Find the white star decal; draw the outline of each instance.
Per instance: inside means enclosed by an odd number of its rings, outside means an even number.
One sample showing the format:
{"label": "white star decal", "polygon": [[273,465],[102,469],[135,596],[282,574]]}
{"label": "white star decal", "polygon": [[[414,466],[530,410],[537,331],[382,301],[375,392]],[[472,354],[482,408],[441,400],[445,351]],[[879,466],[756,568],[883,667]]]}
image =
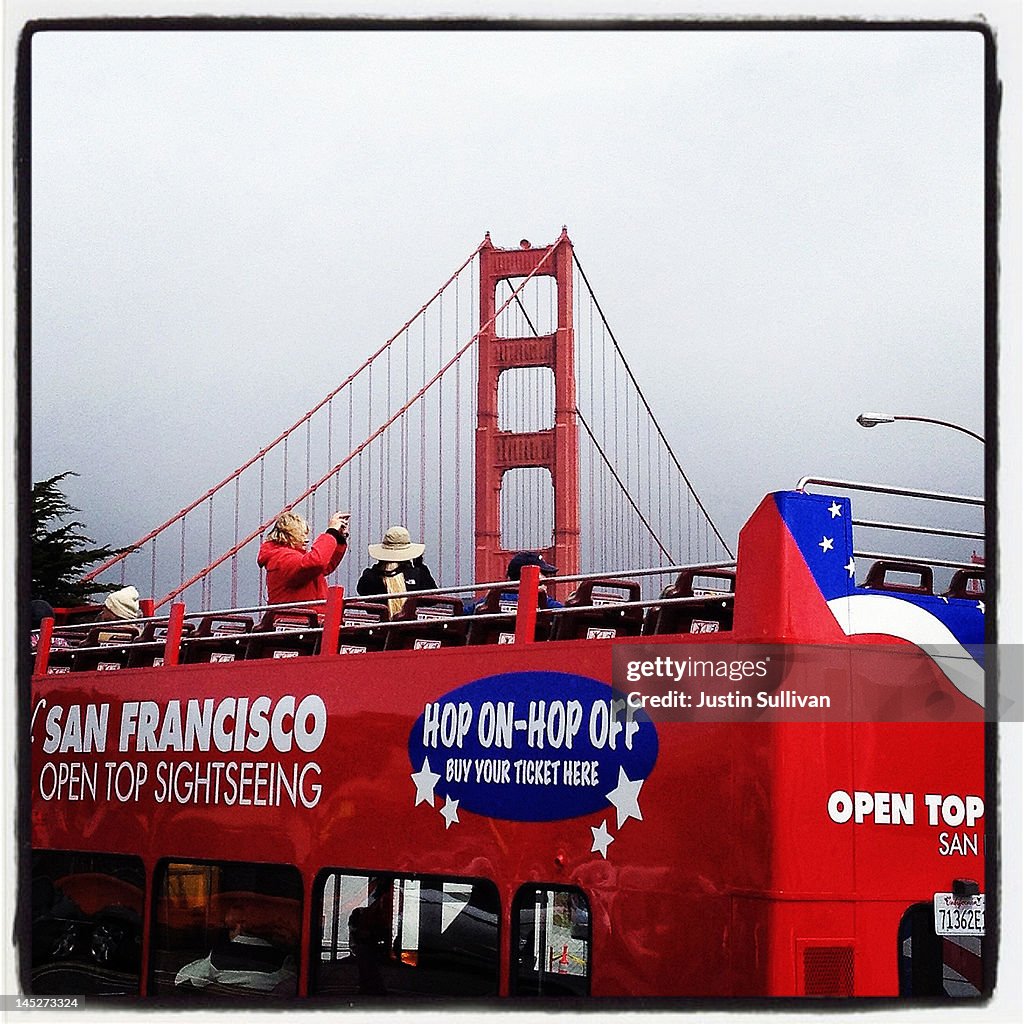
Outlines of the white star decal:
{"label": "white star decal", "polygon": [[844,568],[848,573],[851,579],[855,577],[856,566],[854,558],[851,556],[850,560]]}
{"label": "white star decal", "polygon": [[459,823],[459,819],[457,810],[459,802],[458,800],[454,800],[447,794],[444,805],[440,808],[440,814],[445,818],[446,824],[446,831],[454,823]]}
{"label": "white star decal", "polygon": [[833,538],[823,537],[823,540],[818,544],[822,549],[823,553],[833,549],[833,545],[834,541]]}
{"label": "white star decal", "polygon": [[630,781],[626,775],[624,770],[620,765],[617,787],[605,796],[616,809],[617,823],[617,828],[621,829],[623,822],[632,817],[643,821],[638,802],[638,796],[644,780]]}
{"label": "white star decal", "polygon": [[593,835],[593,844],[590,852],[599,852],[604,859],[607,859],[607,850],[609,845],[614,841],[614,837],[609,834],[606,821],[602,820],[600,827],[591,826],[591,830]]}
{"label": "white star decal", "polygon": [[840,507],[837,502],[833,502],[833,503],[828,510],[832,518],[840,517],[842,511]]}
{"label": "white star decal", "polygon": [[985,612],[985,605],[983,601],[978,601],[977,606],[978,610],[983,613]]}
{"label": "white star decal", "polygon": [[419,772],[410,775],[416,787],[416,798],[414,806],[418,806],[422,802],[428,802],[432,808],[434,804],[434,788],[441,777],[438,773],[433,772],[430,767],[428,758],[425,756],[422,768]]}

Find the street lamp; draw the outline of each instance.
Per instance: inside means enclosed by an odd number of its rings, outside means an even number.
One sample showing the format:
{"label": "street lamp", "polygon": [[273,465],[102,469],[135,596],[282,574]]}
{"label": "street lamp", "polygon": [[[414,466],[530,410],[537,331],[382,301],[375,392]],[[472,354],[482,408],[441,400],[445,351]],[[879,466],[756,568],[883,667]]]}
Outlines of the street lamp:
{"label": "street lamp", "polygon": [[890,423],[896,421],[913,421],[930,423],[950,428],[969,435],[984,444],[986,439],[981,435],[963,426],[947,421],[928,417],[908,415],[895,415],[876,413],[861,413],[857,418],[857,422],[864,427],[873,427],[880,424]]}

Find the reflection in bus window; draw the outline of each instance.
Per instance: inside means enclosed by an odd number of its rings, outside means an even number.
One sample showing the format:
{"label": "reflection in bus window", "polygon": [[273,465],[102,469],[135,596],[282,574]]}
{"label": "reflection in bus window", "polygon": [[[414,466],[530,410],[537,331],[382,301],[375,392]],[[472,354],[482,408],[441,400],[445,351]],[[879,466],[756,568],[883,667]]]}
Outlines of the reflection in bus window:
{"label": "reflection in bus window", "polygon": [[520,996],[584,996],[589,994],[591,928],[589,902],[579,889],[555,888],[527,885],[518,890],[513,904],[512,969],[512,994]]}
{"label": "reflection in bus window", "polygon": [[142,920],[145,874],[141,859],[131,856],[55,851],[34,851],[32,861],[31,931],[32,935],[31,987],[33,994],[138,994],[140,985]]}
{"label": "reflection in bus window", "polygon": [[150,960],[152,994],[195,998],[197,994],[228,999],[242,997],[287,997],[296,995],[297,987],[303,887],[296,867],[232,862],[204,863],[165,862],[158,867],[155,878],[156,899]]}
{"label": "reflection in bus window", "polygon": [[394,996],[433,995],[478,997],[497,994],[499,897],[495,885],[487,880],[384,874],[369,875],[333,871],[322,873],[315,888],[313,920],[319,922],[320,940],[311,957],[310,990],[312,994]]}

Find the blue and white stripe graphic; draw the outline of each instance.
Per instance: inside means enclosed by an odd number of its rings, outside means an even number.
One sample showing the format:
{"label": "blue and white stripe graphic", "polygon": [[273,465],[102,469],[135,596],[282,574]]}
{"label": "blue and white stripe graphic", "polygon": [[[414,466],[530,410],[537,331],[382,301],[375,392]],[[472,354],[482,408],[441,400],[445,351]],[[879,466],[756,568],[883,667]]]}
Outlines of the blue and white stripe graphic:
{"label": "blue and white stripe graphic", "polygon": [[914,644],[931,656],[954,685],[971,700],[984,704],[983,646],[984,640],[984,604],[982,600],[902,593],[857,587],[850,499],[788,490],[774,495],[778,509],[832,613],[847,636],[874,634],[897,637]]}

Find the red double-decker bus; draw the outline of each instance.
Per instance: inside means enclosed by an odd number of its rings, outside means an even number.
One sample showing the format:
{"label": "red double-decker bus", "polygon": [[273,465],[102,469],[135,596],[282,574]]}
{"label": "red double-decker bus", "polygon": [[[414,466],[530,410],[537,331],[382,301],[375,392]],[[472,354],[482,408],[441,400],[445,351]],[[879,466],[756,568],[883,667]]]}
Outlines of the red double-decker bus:
{"label": "red double-decker bus", "polygon": [[[25,974],[33,994],[92,993],[178,1000],[326,1002],[511,997],[979,996],[990,989],[992,955],[985,938],[986,772],[983,569],[947,562],[941,587],[934,559],[875,554],[855,547],[850,491],[867,484],[807,481],[766,498],[744,527],[735,564],[676,566],[657,597],[641,599],[640,570],[577,579],[565,608],[538,608],[537,570],[526,569],[516,594],[504,583],[476,587],[495,598],[471,616],[453,592],[416,594],[398,619],[373,600],[348,601],[336,588],[322,607],[237,609],[191,614],[181,605],[124,636],[46,620],[39,636],[31,698],[32,936]],[[922,499],[974,502],[960,496],[909,491]]]}

